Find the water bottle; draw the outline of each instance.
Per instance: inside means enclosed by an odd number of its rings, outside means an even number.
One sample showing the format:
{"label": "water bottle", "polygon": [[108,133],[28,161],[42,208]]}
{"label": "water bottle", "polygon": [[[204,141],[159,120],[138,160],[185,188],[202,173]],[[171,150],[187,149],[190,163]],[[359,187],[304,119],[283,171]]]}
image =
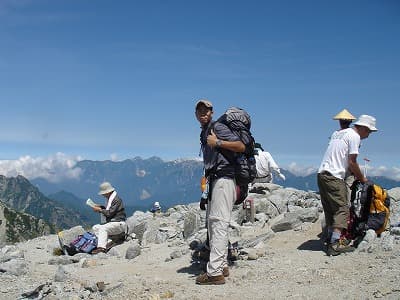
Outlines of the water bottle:
{"label": "water bottle", "polygon": [[208,203],[208,199],[209,185],[206,177],[204,175],[201,179],[201,187],[202,193],[200,201],[200,209],[202,210],[206,210],[206,204]]}

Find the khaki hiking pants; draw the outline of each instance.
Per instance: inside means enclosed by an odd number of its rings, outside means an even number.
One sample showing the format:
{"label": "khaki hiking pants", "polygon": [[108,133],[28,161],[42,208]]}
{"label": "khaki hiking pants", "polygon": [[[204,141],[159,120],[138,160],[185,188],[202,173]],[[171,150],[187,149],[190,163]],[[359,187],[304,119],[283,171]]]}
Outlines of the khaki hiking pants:
{"label": "khaki hiking pants", "polygon": [[347,186],[344,180],[340,179],[328,174],[318,174],[318,185],[320,193],[322,205],[324,210],[326,225],[329,227],[344,229],[347,228],[347,221],[349,217],[349,213],[348,194]]}
{"label": "khaki hiking pants", "polygon": [[228,266],[227,260],[228,250],[228,229],[232,213],[233,205],[236,200],[236,188],[234,180],[229,178],[217,178],[212,184],[211,201],[208,202],[207,209],[208,218],[207,218],[209,238],[210,248],[210,257],[207,266],[207,274],[211,276],[223,275],[223,268]]}

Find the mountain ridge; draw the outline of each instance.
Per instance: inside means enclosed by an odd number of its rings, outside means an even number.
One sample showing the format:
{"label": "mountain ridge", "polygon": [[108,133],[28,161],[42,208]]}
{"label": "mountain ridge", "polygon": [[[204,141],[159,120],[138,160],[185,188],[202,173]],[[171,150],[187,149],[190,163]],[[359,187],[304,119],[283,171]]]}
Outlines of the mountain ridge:
{"label": "mountain ridge", "polygon": [[[55,183],[41,178],[32,179],[31,182],[47,195],[51,195],[64,190],[81,199],[91,198],[99,202],[104,200],[97,195],[99,184],[104,181],[110,181],[122,198],[126,206],[143,210],[150,209],[152,204],[157,200],[165,208],[180,204],[185,204],[198,201],[201,195],[200,188],[200,180],[203,170],[203,161],[192,159],[178,159],[171,161],[165,161],[156,156],[145,159],[138,156],[133,158],[115,162],[110,160],[102,161],[85,160],[78,162],[75,168],[81,168],[81,179],[70,179]],[[318,191],[316,173],[305,176],[297,176],[287,170],[281,169],[286,178],[284,182],[277,176],[273,182],[284,187],[291,187],[296,189]],[[387,189],[400,186],[400,182],[383,177],[371,177],[370,179]]]}

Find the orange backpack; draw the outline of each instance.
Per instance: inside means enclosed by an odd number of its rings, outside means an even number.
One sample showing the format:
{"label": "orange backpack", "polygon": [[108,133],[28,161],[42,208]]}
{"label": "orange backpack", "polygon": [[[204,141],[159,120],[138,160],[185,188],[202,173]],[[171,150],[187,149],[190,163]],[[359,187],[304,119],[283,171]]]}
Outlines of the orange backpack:
{"label": "orange backpack", "polygon": [[371,182],[362,183],[358,181],[353,182],[352,190],[350,212],[350,217],[348,231],[350,238],[363,237],[368,229],[373,229],[378,235],[385,231],[387,227],[390,214],[390,199],[385,189],[378,185]]}
{"label": "orange backpack", "polygon": [[383,233],[387,227],[388,222],[390,214],[390,200],[385,189],[378,185],[374,184],[372,186],[371,196],[370,213],[367,223],[369,227],[375,230],[377,234]]}

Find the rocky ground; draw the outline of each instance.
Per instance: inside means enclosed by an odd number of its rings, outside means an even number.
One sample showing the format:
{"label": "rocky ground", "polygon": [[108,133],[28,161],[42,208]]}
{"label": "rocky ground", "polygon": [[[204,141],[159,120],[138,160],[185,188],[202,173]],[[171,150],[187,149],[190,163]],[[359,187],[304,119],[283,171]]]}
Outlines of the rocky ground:
{"label": "rocky ground", "polygon": [[[68,277],[64,284],[69,285],[71,290],[81,291],[75,298],[104,299],[161,299],[165,298],[180,299],[319,299],[371,299],[375,298],[392,299],[400,299],[400,247],[397,243],[392,251],[383,251],[378,253],[356,252],[333,257],[325,256],[318,235],[322,229],[317,222],[301,230],[295,231],[291,230],[278,233],[268,241],[265,256],[256,260],[237,260],[230,269],[230,274],[225,285],[217,286],[200,286],[195,284],[195,278],[201,272],[200,265],[192,264],[190,251],[178,258],[168,260],[172,249],[166,244],[154,244],[143,250],[141,255],[132,260],[126,260],[101,254],[84,259],[85,267],[77,268],[72,265],[48,265],[48,253],[57,242],[55,236],[52,244],[37,246],[38,239],[25,243],[26,259],[32,263],[29,272],[24,276],[1,275],[0,299],[19,299],[22,294],[33,290],[42,284],[51,289],[60,289],[59,297],[66,293],[54,279],[58,268],[63,268]],[[97,282],[104,282],[105,288],[104,292],[95,291]],[[57,293],[53,292],[50,298],[57,298]],[[86,287],[87,293],[82,293],[82,286]]]}
{"label": "rocky ground", "polygon": [[[368,247],[334,257],[327,257],[320,240],[321,226],[321,217],[315,223],[305,222],[293,229],[274,233],[266,229],[263,233],[270,232],[272,236],[262,243],[263,253],[258,259],[251,260],[245,255],[233,263],[225,285],[215,286],[201,286],[195,284],[195,277],[201,273],[201,264],[192,261],[192,252],[189,248],[188,241],[177,239],[162,243],[150,243],[141,246],[141,254],[132,259],[127,259],[123,256],[133,241],[117,246],[115,252],[95,255],[80,254],[70,257],[53,255],[53,251],[58,245],[57,236],[42,237],[19,244],[14,247],[10,246],[0,249],[4,255],[14,255],[13,264],[14,268],[8,271],[0,271],[0,299],[90,299],[289,299],[400,299],[400,244],[397,231],[383,233],[381,237],[369,240]],[[246,236],[250,238],[252,230],[248,230]],[[381,243],[388,238],[391,243]],[[258,236],[260,232],[253,231],[254,235]],[[171,253],[180,253],[172,258]],[[18,261],[18,255],[24,257]]]}

